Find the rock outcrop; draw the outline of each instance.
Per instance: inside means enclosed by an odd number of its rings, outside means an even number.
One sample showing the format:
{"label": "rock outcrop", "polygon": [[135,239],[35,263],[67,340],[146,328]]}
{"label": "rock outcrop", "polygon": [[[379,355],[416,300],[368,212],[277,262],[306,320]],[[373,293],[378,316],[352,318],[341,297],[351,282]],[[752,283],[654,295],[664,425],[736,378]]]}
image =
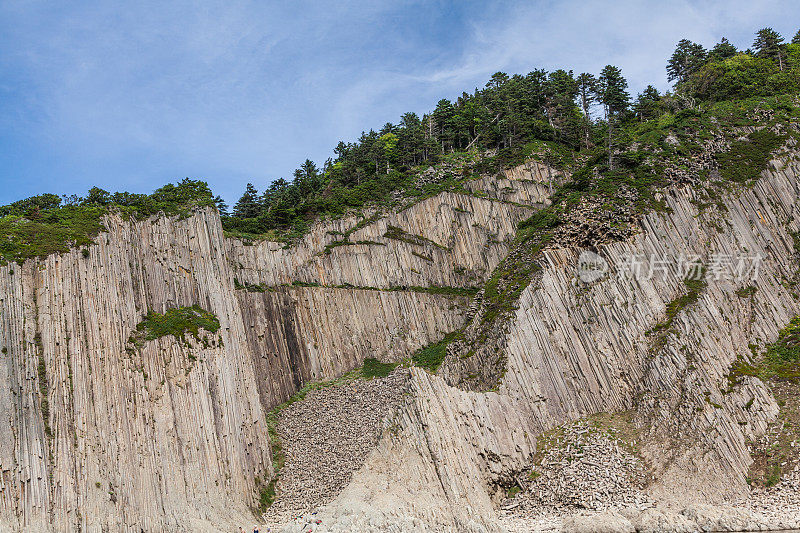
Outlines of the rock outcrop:
{"label": "rock outcrop", "polygon": [[[160,217],[136,222],[109,215],[95,246],[0,268],[0,513],[0,527],[12,530],[221,530],[251,521],[258,502],[259,482],[273,477],[266,413],[310,381],[331,379],[360,366],[367,357],[396,362],[468,322],[465,336],[480,322],[480,297],[471,306],[462,289],[479,287],[509,252],[517,223],[548,202],[549,184],[561,180],[541,164],[526,164],[499,177],[470,181],[460,192],[445,192],[398,210],[320,222],[296,245],[226,239],[215,211],[204,209],[185,219]],[[777,160],[756,184],[725,196],[714,208],[700,208],[692,188],[676,188],[664,198],[669,209],[643,217],[640,232],[613,243],[591,242],[609,271],[588,283],[575,273],[581,250],[559,241],[540,256],[543,269],[523,292],[511,317],[471,351],[450,350],[438,377],[413,367],[403,399],[385,421],[378,442],[342,492],[320,514],[327,530],[502,531],[496,507],[533,463],[538,434],[597,412],[630,411],[641,436],[636,452],[651,468],[647,497],[679,505],[693,499],[715,503],[747,495],[744,477],[751,459],[746,442],[764,432],[779,410],[768,389],[754,377],[731,384],[727,378],[733,361],[750,357],[750,346],[772,342],[782,324],[800,311],[800,304],[784,286],[798,272],[792,232],[797,231],[798,162]],[[221,329],[203,342],[164,337],[133,347],[127,341],[145,312],[197,305],[217,316]],[[703,509],[692,515],[605,513],[608,524],[728,523],[713,510]],[[757,275],[728,280],[713,257],[763,257]],[[704,259],[707,282],[690,289],[677,271],[659,264],[695,256]],[[475,375],[501,376],[493,391],[477,390]],[[640,258],[645,275],[627,275],[631,257]],[[307,517],[288,529],[306,527]],[[577,231],[581,245],[592,240]]]}
{"label": "rock outcrop", "polygon": [[[311,380],[331,379],[361,365],[367,356],[395,362],[461,326],[468,299],[444,291],[424,292],[427,287],[469,287],[481,283],[507,251],[505,240],[532,208],[479,194],[442,193],[395,213],[361,222],[353,218],[319,223],[294,248],[266,242],[252,245],[224,237],[216,211],[205,208],[186,218],[155,217],[138,222],[111,215],[104,220],[106,229],[89,248],[0,267],[0,472],[0,529],[40,531],[107,530],[119,531],[220,530],[251,521],[259,498],[256,479],[267,480],[273,475],[265,413]],[[219,338],[208,345],[164,336],[133,349],[128,340],[145,313],[195,304],[216,315],[220,323]],[[541,201],[544,187],[534,180],[519,181],[516,198]],[[341,238],[346,231],[351,241],[381,243],[325,247]],[[297,281],[325,286],[290,286]]]}
{"label": "rock outcrop", "polygon": [[[641,232],[623,240],[599,246],[597,252],[609,269],[599,280],[583,281],[576,270],[580,249],[565,247],[544,250],[542,273],[524,290],[511,319],[493,331],[498,334],[473,351],[450,350],[440,372],[449,386],[431,377],[414,376],[418,383],[437,382],[436,391],[418,389],[419,404],[445,405],[443,398],[498,402],[506,418],[498,423],[479,408],[470,414],[442,409],[438,423],[427,419],[411,423],[425,445],[375,453],[341,496],[323,510],[331,531],[343,530],[345,524],[399,523],[399,532],[455,522],[461,530],[504,527],[487,501],[495,481],[485,472],[465,472],[436,453],[438,425],[455,418],[457,427],[446,430],[455,436],[473,424],[499,434],[510,430],[507,421],[536,434],[594,413],[631,410],[642,437],[635,448],[651,470],[645,496],[675,507],[679,511],[632,509],[624,517],[612,511],[608,516],[630,530],[633,523],[664,523],[695,530],[708,527],[780,527],[800,523],[800,516],[768,516],[721,504],[747,495],[746,472],[751,461],[747,442],[762,434],[778,413],[778,405],[760,380],[748,377],[735,384],[728,380],[734,361],[750,359],[752,347],[774,341],[781,326],[800,311],[800,304],[786,287],[798,270],[793,234],[800,228],[796,210],[800,167],[794,158],[773,161],[758,182],[729,193],[713,208],[701,208],[692,188],[676,188],[665,197],[667,210],[649,213],[641,222]],[[502,365],[498,392],[463,391],[457,388],[491,365]],[[689,287],[676,267],[680,261],[697,257],[705,265],[700,271],[703,282]],[[487,469],[498,449],[469,452],[455,438],[447,445]],[[429,462],[449,473],[442,479],[427,474],[416,478],[408,472],[430,472],[418,465]],[[522,466],[507,454],[502,464],[511,471]],[[400,441],[387,435],[378,451]],[[414,409],[405,408],[399,416],[412,421]],[[468,329],[480,326],[481,314],[476,312]],[[625,271],[635,265],[631,258],[640,262],[641,274]],[[720,505],[699,510],[695,502]],[[480,437],[466,436],[470,443],[483,443]],[[403,481],[387,473],[404,471]],[[426,486],[424,499],[417,496],[420,486]],[[592,524],[591,516],[574,523]],[[464,492],[442,488],[459,486]]]}
{"label": "rock outcrop", "polygon": [[303,515],[284,530],[288,532],[307,531],[309,522],[321,520],[319,531],[341,532],[360,531],[454,531],[476,532],[500,531],[485,519],[493,514],[493,494],[513,482],[514,475],[531,460],[536,446],[534,433],[529,424],[510,403],[508,398],[495,393],[479,393],[463,391],[447,386],[442,379],[414,367],[406,401],[386,423],[382,438],[348,486],[329,506],[314,516]]}

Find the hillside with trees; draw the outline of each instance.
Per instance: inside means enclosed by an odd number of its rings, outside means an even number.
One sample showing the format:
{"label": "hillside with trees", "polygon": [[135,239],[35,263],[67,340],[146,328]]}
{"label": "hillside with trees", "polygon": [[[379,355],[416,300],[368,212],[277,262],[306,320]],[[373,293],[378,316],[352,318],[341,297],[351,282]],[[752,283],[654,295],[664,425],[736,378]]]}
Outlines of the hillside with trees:
{"label": "hillside with trees", "polygon": [[[539,68],[524,75],[495,72],[484,87],[451,100],[441,99],[432,111],[421,116],[409,111],[398,122],[365,132],[354,142],[339,142],[321,167],[307,158],[290,179],[278,178],[260,191],[251,183],[230,211],[221,197],[214,197],[206,182],[187,179],[159,189],[152,194],[112,193],[94,186],[84,197],[43,194],[0,207],[0,254],[4,261],[21,260],[88,243],[101,228],[100,217],[111,209],[142,218],[160,212],[180,214],[197,205],[217,205],[226,231],[231,235],[292,241],[319,217],[336,217],[368,205],[385,206],[420,199],[457,186],[464,180],[512,166],[534,154],[553,166],[582,174],[595,172],[613,182],[646,175],[648,184],[657,182],[663,169],[639,165],[644,154],[630,155],[630,146],[647,146],[659,150],[677,150],[662,144],[668,133],[712,108],[740,118],[752,105],[747,101],[800,93],[800,31],[788,42],[770,27],[758,31],[751,49],[739,50],[724,38],[710,49],[685,39],[679,41],[665,68],[675,89],[662,95],[652,84],[633,97],[621,69],[609,64],[596,74],[560,69],[549,72]],[[441,164],[448,168],[446,179],[421,184],[417,178],[429,167]]]}
{"label": "hillside with trees", "polygon": [[405,113],[397,124],[387,123],[381,129],[363,132],[356,142],[340,141],[334,150],[335,157],[326,161],[321,168],[308,159],[294,174],[292,181],[277,179],[260,193],[251,183],[224,222],[226,229],[255,235],[273,230],[302,232],[306,225],[320,215],[336,216],[369,203],[388,203],[394,190],[411,197],[428,193],[415,187],[415,177],[426,168],[458,152],[473,151],[481,161],[468,172],[491,172],[516,164],[534,152],[561,167],[576,160],[580,156],[605,160],[609,171],[615,168],[613,153],[623,150],[645,121],[668,121],[680,112],[726,100],[799,93],[800,89],[800,32],[788,43],[770,27],[759,31],[751,49],[740,51],[725,38],[709,49],[683,38],[667,62],[668,80],[675,83],[673,92],[662,94],[651,84],[633,98],[620,68],[608,64],[598,75],[561,69],[548,72],[540,68],[524,75],[496,72],[482,89],[464,93],[453,101],[442,99],[431,112],[420,117],[413,112]]}

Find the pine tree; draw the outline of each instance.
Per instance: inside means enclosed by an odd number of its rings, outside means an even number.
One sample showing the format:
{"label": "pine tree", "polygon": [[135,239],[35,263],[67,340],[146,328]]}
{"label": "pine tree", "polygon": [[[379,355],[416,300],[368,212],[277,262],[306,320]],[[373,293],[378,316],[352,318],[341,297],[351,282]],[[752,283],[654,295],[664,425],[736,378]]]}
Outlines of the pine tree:
{"label": "pine tree", "polygon": [[657,115],[660,101],[660,96],[657,89],[651,85],[648,85],[644,91],[638,95],[634,104],[634,111],[641,121],[653,118]]}
{"label": "pine tree", "polygon": [[596,77],[592,74],[588,73],[582,73],[576,78],[577,86],[577,94],[584,117],[584,142],[587,149],[590,147],[590,134],[591,128],[590,105],[596,101],[597,81]]}
{"label": "pine tree", "polygon": [[321,178],[320,173],[318,168],[314,162],[308,159],[307,158],[301,166],[299,170],[301,170],[304,176],[308,181],[312,189],[316,190],[320,187],[321,183]]}
{"label": "pine tree", "polygon": [[720,42],[713,47],[709,53],[709,58],[718,62],[733,56],[738,52],[735,46],[730,43],[724,36]]}
{"label": "pine tree", "polygon": [[233,211],[234,216],[238,218],[253,218],[257,217],[260,211],[260,204],[257,191],[251,183],[248,183],[245,192],[235,205]]}
{"label": "pine tree", "polygon": [[778,61],[780,70],[783,71],[784,49],[784,40],[782,36],[771,28],[762,28],[757,34],[753,46],[757,57],[773,59]]}
{"label": "pine tree", "polygon": [[793,38],[791,42],[793,44],[800,44],[800,30],[798,30],[798,31]]}
{"label": "pine tree", "polygon": [[89,189],[87,196],[84,201],[85,204],[89,204],[104,205],[110,203],[110,193],[105,190],[95,186]]}
{"label": "pine tree", "polygon": [[694,72],[704,65],[708,57],[707,53],[703,46],[686,39],[681,39],[667,64],[668,81],[677,81],[677,83],[683,83]]}
{"label": "pine tree", "polygon": [[578,86],[572,72],[559,69],[550,73],[547,84],[546,112],[550,124],[555,130],[559,138],[567,140],[576,138],[578,126],[575,121],[576,115],[576,107],[575,100],[578,95]]}
{"label": "pine tree", "polygon": [[217,208],[220,217],[224,218],[229,216],[228,208],[227,204],[222,197],[218,195],[213,200]]}
{"label": "pine tree", "polygon": [[609,168],[613,170],[613,161],[612,136],[613,126],[618,117],[628,110],[630,100],[630,96],[627,90],[628,84],[621,71],[617,66],[608,65],[602,70],[598,79],[597,90],[598,101],[604,106],[608,129],[608,146]]}
{"label": "pine tree", "polygon": [[452,103],[446,99],[441,99],[437,104],[437,106],[433,113],[433,119],[436,126],[436,136],[441,145],[441,150],[444,154],[446,149],[452,146],[454,123],[454,109]]}

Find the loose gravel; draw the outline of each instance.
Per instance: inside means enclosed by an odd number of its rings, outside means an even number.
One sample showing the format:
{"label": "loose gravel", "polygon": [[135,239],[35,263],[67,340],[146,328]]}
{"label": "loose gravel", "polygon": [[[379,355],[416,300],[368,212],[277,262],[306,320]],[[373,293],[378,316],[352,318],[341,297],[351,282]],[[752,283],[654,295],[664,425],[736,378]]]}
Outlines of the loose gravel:
{"label": "loose gravel", "polygon": [[285,459],[276,487],[276,499],[265,514],[266,521],[277,524],[329,503],[349,482],[354,472],[361,467],[370,451],[376,446],[382,427],[382,420],[398,406],[406,392],[410,375],[408,369],[398,368],[385,378],[353,379],[328,387],[309,391],[303,400],[295,402],[280,411],[277,418],[277,429]]}

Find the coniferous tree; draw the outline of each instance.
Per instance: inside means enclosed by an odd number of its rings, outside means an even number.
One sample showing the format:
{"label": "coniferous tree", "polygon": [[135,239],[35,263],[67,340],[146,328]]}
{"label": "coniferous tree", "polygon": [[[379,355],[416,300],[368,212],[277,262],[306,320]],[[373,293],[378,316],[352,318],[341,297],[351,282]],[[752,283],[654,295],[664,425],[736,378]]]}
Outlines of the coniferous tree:
{"label": "coniferous tree", "polygon": [[229,216],[228,208],[227,204],[221,196],[217,195],[213,200],[213,201],[217,208],[220,217],[224,218]]}
{"label": "coniferous tree", "polygon": [[306,159],[299,169],[302,171],[304,177],[308,180],[310,184],[313,189],[317,189],[319,185],[319,171],[316,165],[312,160]]}
{"label": "coniferous tree", "polygon": [[608,146],[609,168],[613,170],[613,164],[612,133],[614,124],[623,113],[629,108],[630,96],[627,90],[628,85],[627,80],[623,77],[620,69],[616,66],[608,65],[602,70],[598,79],[597,90],[598,101],[603,105],[607,122],[608,138]]}
{"label": "coniferous tree", "polygon": [[433,119],[436,126],[436,137],[441,146],[441,152],[444,153],[451,147],[454,136],[454,109],[452,103],[446,99],[442,99],[437,104],[437,106],[433,113]]}
{"label": "coniferous tree", "polygon": [[235,205],[233,211],[234,216],[240,218],[253,218],[257,217],[260,211],[260,204],[257,191],[251,183],[248,183],[245,192]]}
{"label": "coniferous tree", "polygon": [[640,121],[647,120],[656,117],[658,114],[661,97],[659,94],[657,89],[651,85],[648,85],[644,91],[638,95],[634,104],[634,112]]}
{"label": "coniferous tree", "polygon": [[87,196],[84,203],[89,204],[103,205],[107,205],[111,200],[111,196],[109,192],[96,186],[89,189]]}
{"label": "coniferous tree", "polygon": [[424,133],[421,120],[415,113],[411,112],[402,115],[400,123],[400,130],[398,134],[398,140],[403,159],[403,164],[408,165],[415,165],[422,161],[424,157]]}
{"label": "coniferous tree", "polygon": [[545,104],[548,120],[560,139],[568,140],[576,138],[577,129],[575,121],[575,100],[578,95],[578,85],[571,71],[566,71],[561,68],[548,75],[548,90]]}
{"label": "coniferous tree", "polygon": [[781,35],[771,28],[763,28],[757,32],[756,38],[753,45],[756,57],[769,58],[778,61],[780,70],[783,71],[783,65],[785,52],[784,47],[784,40]]}
{"label": "coniferous tree", "polygon": [[709,58],[718,62],[733,56],[738,52],[735,46],[730,43],[724,36],[720,42],[713,47],[709,53]]}
{"label": "coniferous tree", "polygon": [[704,47],[687,39],[681,39],[678,43],[676,48],[669,60],[666,67],[669,81],[677,81],[679,84],[683,82],[694,72],[704,65],[707,60],[708,55]]}
{"label": "coniferous tree", "polygon": [[791,42],[793,44],[800,44],[800,30],[798,30],[798,31],[793,38]]}
{"label": "coniferous tree", "polygon": [[576,78],[577,86],[577,91],[578,97],[583,114],[584,124],[583,123],[584,135],[584,142],[587,149],[590,147],[591,122],[590,111],[591,104],[596,101],[597,81],[596,77],[590,73],[582,73]]}

